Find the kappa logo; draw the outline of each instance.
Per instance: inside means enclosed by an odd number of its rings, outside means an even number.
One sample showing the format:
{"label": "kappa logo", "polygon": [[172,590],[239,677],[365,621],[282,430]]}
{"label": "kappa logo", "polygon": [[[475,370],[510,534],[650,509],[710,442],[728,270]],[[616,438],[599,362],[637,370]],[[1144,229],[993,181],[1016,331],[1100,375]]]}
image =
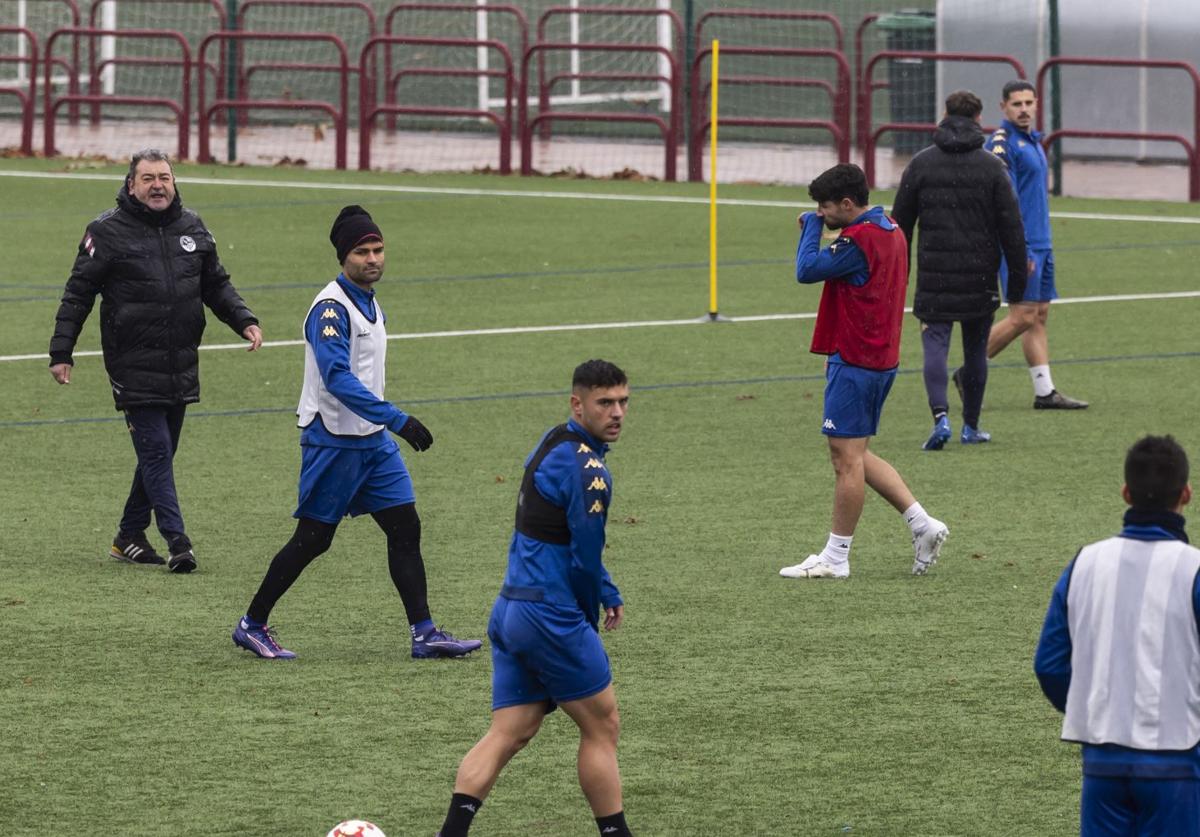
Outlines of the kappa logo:
{"label": "kappa logo", "polygon": [[605,508],[603,504],[600,500],[596,500],[593,504],[589,509],[589,513],[600,513],[604,512]]}
{"label": "kappa logo", "polygon": [[837,430],[835,423],[831,419],[825,418],[823,425],[823,429],[828,430]]}
{"label": "kappa logo", "polygon": [[992,153],[996,155],[1001,155],[1005,154],[1005,150],[1002,146],[998,145],[993,147]]}
{"label": "kappa logo", "polygon": [[602,491],[607,489],[607,484],[603,477],[596,476],[588,487],[589,490],[598,490]]}
{"label": "kappa logo", "polygon": [[591,453],[592,449],[585,443],[581,443],[578,449],[577,448],[577,453]]}
{"label": "kappa logo", "polygon": [[586,463],[584,467],[586,469],[598,469],[603,467],[602,463],[598,459],[594,458],[589,458]]}
{"label": "kappa logo", "polygon": [[321,332],[321,336],[327,338],[336,337],[338,333],[337,329],[331,325],[326,325]]}
{"label": "kappa logo", "polygon": [[182,249],[186,252],[191,253],[196,250],[196,242],[192,237],[185,235],[180,237],[179,242]]}
{"label": "kappa logo", "polygon": [[459,808],[467,810],[474,814],[477,810],[477,808],[474,804],[470,803],[465,803],[459,806],[461,807]]}
{"label": "kappa logo", "polygon": [[326,308],[319,317],[322,319],[339,319],[339,316],[336,310],[332,308]]}

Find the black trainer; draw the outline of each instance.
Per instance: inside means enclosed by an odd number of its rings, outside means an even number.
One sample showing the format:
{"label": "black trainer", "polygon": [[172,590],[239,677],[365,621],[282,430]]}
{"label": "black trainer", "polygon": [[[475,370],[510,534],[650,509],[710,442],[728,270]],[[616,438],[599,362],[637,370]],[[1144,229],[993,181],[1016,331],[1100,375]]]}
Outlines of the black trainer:
{"label": "black trainer", "polygon": [[957,367],[952,374],[952,380],[961,401],[964,400],[963,372],[963,367]]}
{"label": "black trainer", "polygon": [[157,553],[145,538],[125,538],[118,534],[114,539],[110,552],[110,556],[121,562],[143,565],[162,565],[168,562]]}
{"label": "black trainer", "polygon": [[172,552],[167,562],[167,568],[169,572],[184,574],[194,572],[197,568],[197,561],[191,546],[178,553]]}
{"label": "black trainer", "polygon": [[1055,389],[1048,396],[1035,396],[1034,409],[1047,409],[1072,410],[1085,409],[1089,406],[1088,402],[1079,400],[1063,395]]}

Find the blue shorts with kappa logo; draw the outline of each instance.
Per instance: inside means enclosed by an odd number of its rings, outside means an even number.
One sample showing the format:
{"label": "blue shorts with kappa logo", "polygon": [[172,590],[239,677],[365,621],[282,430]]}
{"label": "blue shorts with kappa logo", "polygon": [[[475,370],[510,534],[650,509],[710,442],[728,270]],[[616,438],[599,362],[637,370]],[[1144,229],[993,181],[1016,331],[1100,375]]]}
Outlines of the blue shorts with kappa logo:
{"label": "blue shorts with kappa logo", "polygon": [[827,383],[824,395],[824,414],[822,429],[824,435],[835,437],[858,438],[876,435],[883,406],[896,376],[896,369],[882,371],[868,369],[831,360],[827,363],[826,372]]}
{"label": "blue shorts with kappa logo", "polygon": [[380,447],[363,449],[302,445],[302,461],[299,482],[299,503],[293,517],[308,518],[335,525],[347,514],[354,516],[372,513],[396,506],[416,502],[411,479],[395,440],[390,440]]}
{"label": "blue shorts with kappa logo", "polygon": [[586,698],[602,691],[611,683],[612,677],[608,656],[597,632],[578,609],[545,603],[509,599],[502,596],[495,601],[488,628],[493,664],[493,710],[518,705],[550,701],[552,710],[555,704]]}
{"label": "blue shorts with kappa logo", "polygon": [[[1055,282],[1055,271],[1053,250],[1031,250],[1030,255],[1034,262],[1034,270],[1028,277],[1025,293],[1022,298],[1022,302],[1049,302],[1058,298]],[[1001,286],[1006,299],[1008,274],[1006,262],[1002,258],[999,275]]]}

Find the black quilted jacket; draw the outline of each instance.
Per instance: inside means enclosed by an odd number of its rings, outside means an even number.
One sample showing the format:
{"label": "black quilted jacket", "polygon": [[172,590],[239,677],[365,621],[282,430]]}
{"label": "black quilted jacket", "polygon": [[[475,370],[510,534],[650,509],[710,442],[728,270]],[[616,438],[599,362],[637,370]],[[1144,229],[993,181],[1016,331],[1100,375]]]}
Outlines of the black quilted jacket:
{"label": "black quilted jacket", "polygon": [[198,349],[205,326],[204,305],[238,335],[257,320],[229,281],[229,276],[219,261],[215,241],[197,214],[182,207],[178,193],[168,210],[153,212],[131,196],[124,185],[117,196],[117,205],[88,224],[62,298],[50,347],[51,364],[72,362],[73,347],[99,293],[101,297],[100,326],[104,359],[117,409],[140,406],[168,406],[199,401]]}

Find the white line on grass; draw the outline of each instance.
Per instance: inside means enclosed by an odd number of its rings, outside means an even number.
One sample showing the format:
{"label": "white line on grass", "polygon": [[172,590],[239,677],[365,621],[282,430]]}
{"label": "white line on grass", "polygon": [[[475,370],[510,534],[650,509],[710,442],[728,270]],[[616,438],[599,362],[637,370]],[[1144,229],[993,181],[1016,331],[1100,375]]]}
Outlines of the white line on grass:
{"label": "white line on grass", "polygon": [[[708,205],[709,198],[671,195],[644,195],[558,191],[475,189],[448,187],[429,187],[360,183],[332,183],[185,177],[179,183],[234,187],[277,188],[337,191],[399,193],[479,197],[499,197],[687,204]],[[1100,221],[1123,221],[1159,223],[1200,224],[1200,216],[1168,216],[1067,212],[1051,212],[1051,218]],[[105,174],[8,171],[0,171],[1,177],[15,177],[114,182],[116,175]],[[806,201],[778,201],[720,198],[718,205],[796,209]]]}
{"label": "white line on grass", "polygon": [[[388,336],[388,340],[407,340],[584,331],[709,324],[708,317],[682,319],[566,324],[503,327],[394,334]],[[1114,302],[1191,298],[1200,297],[1200,291],[1093,296],[1056,299],[1055,304]],[[728,318],[729,323],[742,323],[815,319],[816,312],[801,312],[738,316]],[[35,360],[46,360],[47,354],[0,355],[0,362]],[[246,350],[246,343],[200,345],[201,351],[232,350]],[[263,348],[303,346],[304,340],[264,341]],[[74,357],[94,357],[103,354],[97,350],[74,352]],[[913,309],[905,308],[907,314]]]}

